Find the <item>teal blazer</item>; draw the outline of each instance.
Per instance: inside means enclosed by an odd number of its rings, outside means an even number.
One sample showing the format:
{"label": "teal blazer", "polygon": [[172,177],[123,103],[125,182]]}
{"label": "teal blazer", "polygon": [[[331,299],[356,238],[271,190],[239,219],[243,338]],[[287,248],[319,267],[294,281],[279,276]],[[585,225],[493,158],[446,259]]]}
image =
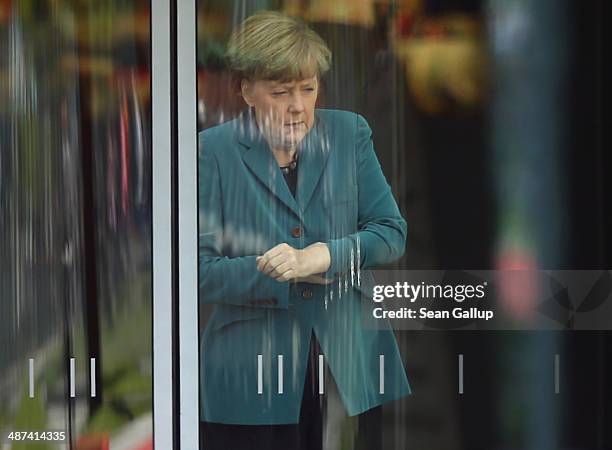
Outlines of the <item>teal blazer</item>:
{"label": "teal blazer", "polygon": [[[248,110],[235,119],[199,133],[198,179],[199,225],[199,300],[201,304],[214,304],[214,310],[200,341],[200,414],[203,421],[232,424],[289,424],[298,422],[305,378],[311,333],[315,334],[348,414],[353,415],[411,393],[393,332],[388,322],[383,322],[379,331],[362,327],[362,293],[371,288],[372,278],[367,269],[396,260],[405,250],[406,227],[375,154],[369,126],[362,116],[346,111],[317,109],[315,113],[315,123],[300,145],[297,190],[293,197],[266,142],[258,131],[252,112]],[[335,279],[331,285],[279,282],[257,271],[255,258],[283,241],[298,249],[318,241],[328,243],[332,263],[325,276]],[[384,393],[380,393],[380,355],[384,355]],[[282,355],[282,393],[279,393],[278,355]]]}

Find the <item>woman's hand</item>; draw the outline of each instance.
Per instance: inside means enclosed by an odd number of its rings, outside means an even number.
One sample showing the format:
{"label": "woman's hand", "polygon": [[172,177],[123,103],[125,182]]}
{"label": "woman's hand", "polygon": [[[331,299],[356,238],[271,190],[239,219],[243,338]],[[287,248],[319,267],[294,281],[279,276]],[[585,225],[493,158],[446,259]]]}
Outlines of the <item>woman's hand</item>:
{"label": "woman's hand", "polygon": [[[329,250],[326,244],[319,242],[311,245],[303,249],[296,249],[285,243],[280,244],[272,248],[262,255],[256,258],[257,265],[257,269],[263,273],[279,281],[287,281],[299,278],[306,278],[318,274],[324,273],[329,267],[331,262],[331,258]],[[311,278],[312,282],[321,282],[326,279],[319,275],[320,279],[316,278]]]}

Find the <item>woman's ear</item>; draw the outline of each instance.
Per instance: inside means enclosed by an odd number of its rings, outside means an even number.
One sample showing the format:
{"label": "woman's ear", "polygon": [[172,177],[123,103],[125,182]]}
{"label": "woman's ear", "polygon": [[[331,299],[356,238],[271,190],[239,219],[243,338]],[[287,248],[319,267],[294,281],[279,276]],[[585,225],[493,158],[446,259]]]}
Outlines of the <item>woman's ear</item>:
{"label": "woman's ear", "polygon": [[242,78],[240,88],[241,86],[241,93],[244,100],[248,105],[249,107],[253,107],[254,103],[253,101],[252,88],[252,83],[250,83],[247,79],[243,79]]}

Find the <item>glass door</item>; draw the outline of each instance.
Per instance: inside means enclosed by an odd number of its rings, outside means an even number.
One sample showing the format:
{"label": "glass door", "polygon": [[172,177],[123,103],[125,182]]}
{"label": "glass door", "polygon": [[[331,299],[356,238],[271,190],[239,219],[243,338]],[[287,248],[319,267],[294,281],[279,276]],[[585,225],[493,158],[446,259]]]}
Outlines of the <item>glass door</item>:
{"label": "glass door", "polygon": [[0,6],[0,172],[1,235],[0,278],[0,426],[3,448],[139,449],[152,447],[152,203],[150,2],[1,1]]}
{"label": "glass door", "polygon": [[[607,160],[600,145],[591,146],[584,160],[582,141],[591,142],[602,130],[597,124],[600,61],[590,49],[599,47],[599,4],[576,15],[575,6],[523,1],[231,1],[201,0],[178,8],[179,112],[180,206],[186,220],[182,228],[181,262],[188,267],[180,302],[198,317],[181,317],[184,382],[193,383],[197,366],[199,390],[197,406],[190,386],[181,398],[189,413],[182,434],[194,449],[193,431],[199,429],[199,448],[246,448],[399,449],[606,448],[611,439],[605,428],[610,327],[596,317],[609,317],[610,250],[604,225],[610,192],[596,159]],[[584,80],[588,100],[583,101],[570,80]],[[592,226],[599,230],[596,238],[579,232]],[[584,115],[595,120],[590,126],[576,117]]]}

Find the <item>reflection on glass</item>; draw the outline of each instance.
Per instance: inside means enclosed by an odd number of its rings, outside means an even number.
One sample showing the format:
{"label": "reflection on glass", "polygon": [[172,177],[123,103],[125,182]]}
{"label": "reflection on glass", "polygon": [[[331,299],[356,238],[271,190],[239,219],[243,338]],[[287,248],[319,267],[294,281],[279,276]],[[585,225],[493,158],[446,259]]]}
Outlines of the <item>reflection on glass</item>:
{"label": "reflection on glass", "polygon": [[[149,9],[147,3],[128,4],[116,1],[97,3],[64,1],[0,2],[0,177],[0,292],[0,430],[63,430],[68,434],[62,444],[45,448],[136,448],[150,441],[152,433],[150,191]],[[21,443],[6,448],[26,448],[39,444]]]}
{"label": "reflection on glass", "polygon": [[[521,0],[503,1],[263,0],[255,2],[198,0],[197,29],[200,232],[201,418],[204,449],[222,445],[243,432],[235,426],[274,423],[296,424],[300,411],[316,412],[319,399],[323,410],[315,448],[456,449],[594,447],[595,437],[585,437],[596,414],[578,424],[583,439],[559,426],[582,395],[570,380],[579,379],[577,371],[562,365],[572,399],[544,396],[542,388],[554,392],[552,366],[556,354],[585,344],[567,344],[555,334],[490,333],[451,330],[432,333],[395,332],[401,359],[414,394],[386,404],[371,416],[357,417],[333,360],[340,352],[347,360],[357,355],[358,338],[343,346],[313,347],[301,324],[284,331],[287,322],[310,320],[307,304],[323,304],[314,320],[329,320],[338,301],[350,301],[350,292],[368,281],[361,242],[347,249],[346,272],[336,279],[323,270],[319,279],[288,284],[288,294],[265,277],[267,264],[275,245],[284,242],[297,249],[355,232],[351,221],[375,182],[359,189],[360,201],[351,200],[352,190],[360,184],[350,164],[333,160],[340,154],[332,140],[322,139],[319,124],[329,122],[330,109],[361,114],[372,134],[373,150],[407,228],[405,252],[399,257],[379,260],[384,268],[419,269],[478,269],[555,268],[567,262],[567,215],[560,207],[573,186],[562,181],[566,173],[563,116],[569,106],[558,102],[572,91],[564,84],[568,43],[566,4]],[[230,36],[245,19],[260,10],[278,11],[301,20],[321,37],[333,55],[326,74],[300,70],[313,62],[297,43],[292,54],[300,60],[285,78],[277,73],[238,73]],[[525,286],[510,286],[502,280],[495,307],[521,308],[512,294],[533,305],[529,281]],[[329,168],[342,167],[330,180],[308,171],[317,161],[307,155],[326,148]],[[319,352],[324,356],[325,395],[318,397],[318,359],[303,356]],[[378,361],[354,362],[351,372],[379,369]],[[285,36],[279,26],[267,45],[271,53]],[[301,397],[304,379],[317,395],[311,404]],[[235,269],[233,257],[262,270],[258,273]],[[350,317],[333,324],[350,336]],[[274,151],[286,144],[297,147],[297,155]],[[269,434],[251,429],[252,439],[269,439]],[[573,234],[571,246],[579,246],[582,238]],[[367,228],[365,219],[357,224],[357,231]],[[369,393],[367,382],[355,388]],[[252,50],[252,61],[263,60]]]}
{"label": "reflection on glass", "polygon": [[[327,74],[333,54],[319,34],[287,15],[276,12],[258,12],[236,26],[227,45],[228,77],[246,104],[238,117],[200,133],[199,174],[199,219],[200,303],[215,306],[201,338],[201,425],[204,448],[242,448],[251,440],[266,442],[273,448],[322,448],[349,439],[373,449],[381,446],[382,405],[390,405],[412,393],[393,331],[388,325],[377,330],[366,330],[361,323],[361,295],[371,291],[373,280],[369,269],[396,261],[404,254],[407,226],[377,159],[370,126],[364,116],[349,110],[316,108],[321,81]],[[331,421],[351,427],[338,434],[343,427],[330,426]],[[326,98],[331,103],[333,90],[329,89]],[[223,111],[211,115],[222,120]]]}

